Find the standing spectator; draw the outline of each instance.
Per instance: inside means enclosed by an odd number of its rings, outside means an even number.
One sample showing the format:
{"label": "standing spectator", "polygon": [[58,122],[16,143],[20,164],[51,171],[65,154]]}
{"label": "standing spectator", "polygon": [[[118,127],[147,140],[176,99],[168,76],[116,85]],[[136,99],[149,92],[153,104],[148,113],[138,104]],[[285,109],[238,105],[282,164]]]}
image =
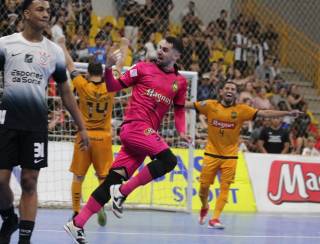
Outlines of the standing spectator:
{"label": "standing spectator", "polygon": [[174,4],[172,0],[153,0],[153,7],[158,10],[159,22],[159,31],[163,33],[165,35],[168,29],[170,16],[170,12],[173,10],[174,6]]}
{"label": "standing spectator", "polygon": [[155,42],[155,33],[152,33],[149,37],[148,43],[147,41],[144,46],[146,50],[146,59],[150,61],[151,60],[155,60],[157,57],[157,44]]}
{"label": "standing spectator", "polygon": [[129,0],[123,12],[123,15],[125,19],[124,22],[125,26],[124,27],[124,36],[130,41],[130,45],[133,50],[135,51],[137,47],[138,33],[139,29],[138,25],[139,21],[139,6],[136,1],[132,0]]}
{"label": "standing spectator", "polygon": [[228,24],[227,22],[228,12],[224,9],[223,8],[220,12],[220,16],[216,21],[216,22],[218,25],[218,37],[222,38],[223,39],[227,38],[226,37],[226,32]]}
{"label": "standing spectator", "polygon": [[183,49],[180,60],[181,60],[181,65],[183,70],[190,70],[190,67],[192,63],[192,56],[193,50],[190,39],[188,36],[189,35],[183,35],[182,38]]}
{"label": "standing spectator", "polygon": [[142,10],[142,17],[140,29],[142,33],[142,34],[141,38],[143,43],[144,43],[148,40],[150,35],[155,32],[157,31],[158,15],[157,9],[154,8],[152,0],[146,0],[146,3],[143,9]]}
{"label": "standing spectator", "polygon": [[56,21],[54,25],[53,25],[51,29],[52,37],[52,42],[53,40],[56,44],[58,40],[65,37],[63,27],[65,24],[66,19],[64,15],[58,15],[56,19]]}
{"label": "standing spectator", "polygon": [[271,56],[267,56],[266,60],[263,63],[256,67],[255,72],[256,78],[259,80],[266,81],[273,80],[274,78],[272,75],[272,69],[271,71],[272,62],[272,58]]}
{"label": "standing spectator", "polygon": [[234,38],[235,54],[235,62],[234,64],[235,68],[239,69],[242,74],[244,74],[247,68],[247,57],[248,43],[249,45],[248,39],[246,35],[246,28],[244,24],[242,24],[238,27],[238,31]]}
{"label": "standing spectator", "polygon": [[272,118],[271,121],[271,126],[262,129],[258,143],[258,147],[259,147],[261,153],[285,154],[289,152],[289,135],[288,131],[282,128],[281,125],[282,120],[279,118]]}
{"label": "standing spectator", "polygon": [[106,51],[105,46],[106,42],[105,41],[104,34],[101,32],[100,32],[96,35],[95,40],[95,46],[91,47],[88,48],[88,52],[90,56],[92,56],[96,63],[97,62],[103,64],[105,63],[106,59]]}

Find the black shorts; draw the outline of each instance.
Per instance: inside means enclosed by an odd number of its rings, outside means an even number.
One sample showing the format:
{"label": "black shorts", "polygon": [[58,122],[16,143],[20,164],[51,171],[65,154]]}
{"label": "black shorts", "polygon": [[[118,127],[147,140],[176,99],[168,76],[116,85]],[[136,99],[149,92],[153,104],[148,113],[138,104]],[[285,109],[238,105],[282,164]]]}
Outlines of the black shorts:
{"label": "black shorts", "polygon": [[21,168],[32,169],[38,170],[47,166],[48,142],[48,132],[26,131],[16,130],[12,129],[0,128],[0,169],[7,169],[11,170],[15,166],[20,165]]}

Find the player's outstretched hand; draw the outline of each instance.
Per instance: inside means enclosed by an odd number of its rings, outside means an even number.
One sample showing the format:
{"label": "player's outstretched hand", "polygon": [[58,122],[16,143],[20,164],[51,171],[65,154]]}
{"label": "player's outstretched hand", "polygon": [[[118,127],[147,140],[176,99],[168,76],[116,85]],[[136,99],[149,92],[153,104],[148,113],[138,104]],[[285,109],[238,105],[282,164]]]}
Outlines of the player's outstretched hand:
{"label": "player's outstretched hand", "polygon": [[297,110],[293,110],[291,111],[290,112],[290,116],[295,117],[295,118],[300,116],[304,114],[304,112]]}
{"label": "player's outstretched hand", "polygon": [[89,144],[89,138],[87,134],[87,131],[86,130],[83,130],[79,131],[80,136],[80,140],[79,145],[80,143],[80,149],[83,150],[88,150]]}
{"label": "player's outstretched hand", "polygon": [[127,53],[127,50],[129,43],[128,39],[124,38],[121,38],[120,43],[120,47],[119,49],[119,45],[114,44],[112,47],[106,47],[107,53],[106,68],[110,68],[114,65],[119,64],[121,65],[122,64]]}
{"label": "player's outstretched hand", "polygon": [[192,140],[191,136],[184,133],[181,133],[179,136],[181,139],[182,140],[188,143],[189,145],[192,144]]}

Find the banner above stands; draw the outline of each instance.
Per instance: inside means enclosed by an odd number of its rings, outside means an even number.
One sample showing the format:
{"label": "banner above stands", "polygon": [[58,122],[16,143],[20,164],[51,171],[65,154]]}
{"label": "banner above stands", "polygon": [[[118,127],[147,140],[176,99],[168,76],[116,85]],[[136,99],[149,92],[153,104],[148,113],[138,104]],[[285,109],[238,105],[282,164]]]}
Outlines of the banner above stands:
{"label": "banner above stands", "polygon": [[291,212],[295,213],[299,212],[304,213],[320,213],[320,157],[305,157],[297,155],[285,155],[265,154],[245,153],[245,158],[248,168],[256,201],[258,211],[263,212]]}

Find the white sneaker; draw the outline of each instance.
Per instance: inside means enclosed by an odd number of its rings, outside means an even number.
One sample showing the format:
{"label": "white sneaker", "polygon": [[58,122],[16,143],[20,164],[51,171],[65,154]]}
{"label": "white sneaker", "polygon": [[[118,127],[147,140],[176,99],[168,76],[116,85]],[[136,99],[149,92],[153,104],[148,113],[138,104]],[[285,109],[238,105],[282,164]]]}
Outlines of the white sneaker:
{"label": "white sneaker", "polygon": [[71,221],[64,225],[64,228],[71,238],[73,239],[74,243],[79,244],[87,244],[88,242],[86,241],[85,234],[83,228],[76,227],[73,222],[73,220],[71,220]]}
{"label": "white sneaker", "polygon": [[121,185],[119,184],[117,185],[111,185],[110,188],[110,194],[112,202],[112,210],[116,217],[121,218],[122,218],[123,214],[123,204],[126,198],[127,197],[123,196],[119,189]]}

